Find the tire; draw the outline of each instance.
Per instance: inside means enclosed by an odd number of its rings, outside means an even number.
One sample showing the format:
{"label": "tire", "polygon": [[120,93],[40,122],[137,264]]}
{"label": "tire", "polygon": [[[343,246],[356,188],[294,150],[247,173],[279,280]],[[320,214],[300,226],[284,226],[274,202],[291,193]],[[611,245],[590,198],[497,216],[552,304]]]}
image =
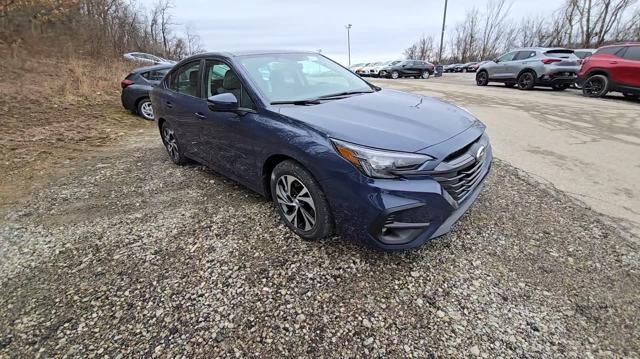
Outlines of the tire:
{"label": "tire", "polygon": [[485,71],[481,71],[476,74],[476,82],[477,86],[487,86],[489,82],[489,80],[488,73]]}
{"label": "tire", "polygon": [[569,86],[570,85],[564,84],[560,84],[558,85],[553,85],[552,88],[555,91],[562,91],[566,90]]}
{"label": "tire", "polygon": [[162,141],[172,162],[178,165],[183,165],[187,163],[188,159],[184,155],[179,144],[179,142],[174,132],[174,131],[168,123],[169,122],[163,122],[161,129],[161,133]]}
{"label": "tire", "polygon": [[582,88],[583,96],[588,97],[604,97],[608,93],[609,83],[608,78],[604,75],[597,74],[589,77],[583,84]]}
{"label": "tire", "polygon": [[144,98],[138,101],[137,110],[137,114],[146,120],[153,121],[154,119],[154,115],[152,106],[151,102],[149,98]]}
{"label": "tire", "polygon": [[397,79],[401,76],[400,75],[398,71],[392,71],[391,74],[391,78],[393,79]]}
{"label": "tire", "polygon": [[508,88],[514,88],[516,85],[516,83],[512,82],[509,82],[505,83],[505,86]]}
{"label": "tire", "polygon": [[518,88],[521,90],[530,90],[534,88],[535,86],[535,74],[531,71],[525,71],[518,76],[517,80]]}
{"label": "tire", "polygon": [[623,93],[624,98],[630,100],[636,100],[640,99],[640,95],[639,94],[627,93]]}
{"label": "tire", "polygon": [[421,78],[424,79],[429,79],[431,75],[432,74],[428,71],[423,71],[421,75]]}
{"label": "tire", "polygon": [[282,220],[292,231],[305,240],[318,240],[330,236],[333,232],[333,219],[327,199],[319,185],[310,173],[298,163],[292,160],[287,160],[278,164],[273,170],[270,177],[270,184],[272,199],[277,210]]}

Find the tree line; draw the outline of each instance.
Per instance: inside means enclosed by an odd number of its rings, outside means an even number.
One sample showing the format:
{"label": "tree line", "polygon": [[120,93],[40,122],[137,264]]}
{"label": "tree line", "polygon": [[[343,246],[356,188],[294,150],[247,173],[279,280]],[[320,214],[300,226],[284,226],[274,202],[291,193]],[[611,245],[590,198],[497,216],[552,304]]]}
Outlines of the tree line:
{"label": "tree line", "polygon": [[135,1],[119,0],[0,0],[0,42],[14,46],[28,46],[47,51],[73,53],[96,57],[111,57],[134,51],[146,52],[172,59],[177,59],[203,51],[200,39],[190,24],[186,26],[182,35],[176,33],[178,26],[172,15],[173,4],[171,0],[159,0],[149,9],[141,8]]}
{"label": "tree line", "polygon": [[[565,0],[561,7],[548,14],[526,17],[517,22],[509,18],[512,3],[507,0],[489,0],[484,8],[475,7],[467,11],[463,20],[455,24],[448,33],[442,56],[442,63],[478,61],[491,59],[514,48],[539,46],[545,47],[596,48],[611,43],[630,41],[640,41],[640,7],[635,0]],[[423,34],[419,39],[403,52],[407,58],[437,62],[440,54],[432,36]]]}

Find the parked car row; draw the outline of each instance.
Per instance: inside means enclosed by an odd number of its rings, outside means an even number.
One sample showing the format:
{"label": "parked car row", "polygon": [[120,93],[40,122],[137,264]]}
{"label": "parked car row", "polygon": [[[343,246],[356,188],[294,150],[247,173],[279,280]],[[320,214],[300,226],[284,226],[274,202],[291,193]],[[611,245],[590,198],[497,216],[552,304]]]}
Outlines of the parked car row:
{"label": "parked car row", "polygon": [[136,52],[129,52],[131,53],[126,53],[122,56],[127,60],[137,62],[141,64],[152,65],[164,64],[168,64],[172,65],[177,63],[175,61],[167,59],[161,57],[146,53]]}
{"label": "parked car row", "polygon": [[396,79],[406,77],[427,79],[435,73],[435,66],[429,62],[418,60],[396,60],[394,61],[355,64],[349,67],[350,70],[363,77],[379,77]]}
{"label": "parked car row", "polygon": [[549,87],[560,92],[574,85],[582,88],[583,95],[589,97],[602,97],[611,92],[621,92],[626,98],[635,99],[640,98],[640,43],[626,43],[622,44],[605,46],[596,50],[588,49],[573,50],[564,48],[524,48],[515,50],[501,56],[495,60],[484,63],[477,69],[476,82],[478,86],[485,86],[492,82],[504,83],[508,87],[517,87],[522,90],[530,90],[537,86],[544,87]]}
{"label": "parked car row", "polygon": [[456,64],[445,65],[442,70],[446,73],[451,73],[472,72],[476,72],[476,71],[481,63],[482,62],[467,62],[469,63],[460,64],[456,63]]}

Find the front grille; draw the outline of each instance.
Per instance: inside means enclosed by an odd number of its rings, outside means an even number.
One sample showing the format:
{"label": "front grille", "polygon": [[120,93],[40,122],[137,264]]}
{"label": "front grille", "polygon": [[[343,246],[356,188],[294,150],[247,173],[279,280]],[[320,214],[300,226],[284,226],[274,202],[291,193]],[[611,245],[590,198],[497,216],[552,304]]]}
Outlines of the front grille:
{"label": "front grille", "polygon": [[481,160],[475,160],[464,167],[450,172],[439,173],[434,177],[436,181],[438,181],[446,192],[457,202],[462,202],[481,180],[482,176],[481,176],[485,158]]}

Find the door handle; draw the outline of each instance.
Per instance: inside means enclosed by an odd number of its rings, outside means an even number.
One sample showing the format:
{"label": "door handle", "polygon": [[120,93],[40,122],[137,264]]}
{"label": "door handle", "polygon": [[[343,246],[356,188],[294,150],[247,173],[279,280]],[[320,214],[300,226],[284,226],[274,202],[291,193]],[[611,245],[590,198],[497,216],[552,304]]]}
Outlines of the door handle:
{"label": "door handle", "polygon": [[199,112],[197,112],[194,114],[198,119],[203,120],[207,119],[205,118],[207,117],[203,114]]}
{"label": "door handle", "polygon": [[616,61],[610,61],[610,64],[618,64],[618,62]]}
{"label": "door handle", "polygon": [[166,101],[165,104],[167,108],[173,108],[173,104],[169,101]]}

